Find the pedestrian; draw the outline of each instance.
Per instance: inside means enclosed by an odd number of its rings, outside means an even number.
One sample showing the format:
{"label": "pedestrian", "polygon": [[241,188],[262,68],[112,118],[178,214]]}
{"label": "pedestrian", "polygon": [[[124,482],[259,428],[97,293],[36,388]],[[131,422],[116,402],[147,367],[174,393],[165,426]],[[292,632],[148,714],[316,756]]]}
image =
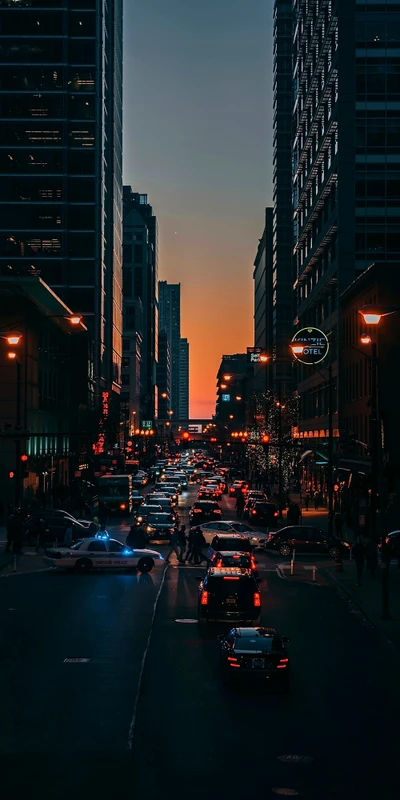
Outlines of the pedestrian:
{"label": "pedestrian", "polygon": [[243,492],[239,489],[239,493],[237,497],[236,504],[237,515],[238,519],[242,518],[245,502],[245,500]]}
{"label": "pedestrian", "polygon": [[179,539],[180,553],[180,557],[183,564],[184,560],[184,556],[186,548],[187,541],[186,538],[186,526],[184,525],[183,524],[179,530]]}
{"label": "pedestrian", "polygon": [[145,549],[148,544],[148,538],[145,530],[143,525],[138,526],[132,525],[128,534],[126,541],[127,546],[133,549]]}
{"label": "pedestrian", "polygon": [[343,528],[344,522],[343,518],[340,513],[337,513],[334,518],[334,525],[335,529],[336,537],[342,539],[343,537]]}
{"label": "pedestrian", "polygon": [[193,549],[193,564],[199,564],[207,560],[203,553],[203,549],[206,545],[206,541],[203,533],[200,527],[195,528],[195,533]]}
{"label": "pedestrian", "polygon": [[370,577],[374,577],[375,572],[377,567],[378,560],[377,555],[377,549],[376,544],[374,540],[370,538],[367,542],[365,549],[365,553],[367,565],[367,571]]}
{"label": "pedestrian", "polygon": [[15,524],[15,515],[11,513],[8,518],[7,523],[7,542],[5,552],[10,552],[10,549],[13,543]]}
{"label": "pedestrian", "polygon": [[35,534],[37,538],[36,552],[39,552],[39,549],[44,549],[45,547],[46,531],[48,530],[46,526],[45,520],[41,518],[36,518],[35,529]]}
{"label": "pedestrian", "polygon": [[309,492],[306,492],[304,500],[306,512],[307,511],[309,510],[309,505],[310,499]]}
{"label": "pedestrian", "polygon": [[68,548],[72,546],[73,540],[73,530],[72,525],[67,525],[64,536],[64,546]]}
{"label": "pedestrian", "polygon": [[314,506],[315,510],[318,510],[319,504],[319,494],[318,490],[315,490],[314,495]]}
{"label": "pedestrian", "polygon": [[169,549],[167,553],[165,561],[169,564],[170,556],[174,552],[179,562],[182,563],[181,553],[180,546],[180,531],[175,527],[170,537],[170,542]]}
{"label": "pedestrian", "polygon": [[93,520],[90,524],[88,529],[89,531],[90,536],[93,537],[95,536],[99,529],[99,525]]}
{"label": "pedestrian", "polygon": [[364,546],[361,541],[360,537],[358,537],[352,548],[352,553],[354,560],[356,564],[357,576],[357,586],[361,586],[361,579],[363,571],[364,566],[365,554],[365,550]]}
{"label": "pedestrian", "polygon": [[187,540],[187,548],[185,560],[191,563],[193,558],[194,552],[194,546],[196,538],[196,532],[195,528],[191,528],[188,535]]}

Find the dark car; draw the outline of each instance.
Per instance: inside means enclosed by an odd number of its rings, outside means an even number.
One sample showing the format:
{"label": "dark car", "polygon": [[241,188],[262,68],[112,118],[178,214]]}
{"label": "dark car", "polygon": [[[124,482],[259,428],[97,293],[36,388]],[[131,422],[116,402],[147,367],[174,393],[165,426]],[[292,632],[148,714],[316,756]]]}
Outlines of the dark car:
{"label": "dark car", "polygon": [[230,533],[224,534],[224,533],[215,535],[210,544],[207,553],[208,558],[211,559],[215,553],[222,550],[224,551],[239,552],[251,554],[253,552],[253,548],[249,536],[241,534]]}
{"label": "dark car", "polygon": [[264,524],[269,527],[276,526],[279,514],[277,507],[274,503],[256,500],[249,510],[248,516],[252,524]]}
{"label": "dark car", "polygon": [[142,505],[144,501],[144,497],[140,493],[138,490],[133,490],[131,495],[131,499],[133,508],[137,508]]}
{"label": "dark car", "polygon": [[161,505],[155,504],[148,504],[144,503],[137,512],[135,516],[135,522],[137,525],[144,524],[147,520],[149,514],[156,513],[162,513],[163,511]]}
{"label": "dark car", "polygon": [[246,678],[253,681],[260,680],[265,683],[270,682],[280,686],[287,692],[290,688],[290,660],[284,645],[290,640],[286,637],[280,636],[274,628],[254,627],[238,627],[232,629],[229,634],[218,637],[220,644],[220,666],[222,679],[225,683]]}
{"label": "dark car", "polygon": [[261,610],[261,595],[259,591],[258,584],[251,570],[227,567],[211,567],[199,585],[198,608],[198,618],[200,625],[213,621],[237,620],[258,622]]}
{"label": "dark car", "polygon": [[385,539],[386,548],[387,546],[387,551],[390,556],[394,558],[400,558],[400,530],[390,532]]}
{"label": "dark car", "polygon": [[200,489],[198,493],[197,498],[199,500],[210,500],[218,502],[220,499],[220,494],[215,491],[211,489],[207,488],[203,487],[205,488]]}
{"label": "dark car", "polygon": [[223,516],[221,510],[217,502],[209,500],[198,500],[193,505],[189,512],[189,522],[198,524],[206,520],[213,519],[219,519]]}
{"label": "dark car", "polygon": [[255,490],[250,490],[247,494],[244,509],[242,514],[248,518],[250,510],[254,505],[255,501],[256,502],[268,501],[267,495],[263,491]]}
{"label": "dark car", "polygon": [[176,527],[176,523],[174,515],[170,513],[159,513],[148,515],[145,527],[146,532],[150,540],[159,539],[164,539],[168,540],[171,534]]}
{"label": "dark car", "polygon": [[46,544],[57,540],[61,543],[64,539],[67,528],[71,526],[73,539],[75,541],[92,535],[89,529],[89,523],[83,524],[77,520],[67,512],[63,510],[40,509],[27,515],[23,524],[23,541],[32,544],[37,542],[39,520],[44,520],[46,528],[41,538]]}
{"label": "dark car", "polygon": [[269,533],[267,539],[266,548],[278,551],[283,556],[289,556],[295,548],[296,553],[318,555],[328,555],[332,558],[337,558],[340,556],[349,556],[351,548],[348,542],[333,537],[329,538],[326,533],[316,527],[310,526],[288,526],[278,531]]}
{"label": "dark car", "polygon": [[211,559],[210,566],[217,567],[237,567],[251,570],[256,577],[257,575],[257,562],[252,554],[248,552],[226,550],[222,550],[214,553]]}

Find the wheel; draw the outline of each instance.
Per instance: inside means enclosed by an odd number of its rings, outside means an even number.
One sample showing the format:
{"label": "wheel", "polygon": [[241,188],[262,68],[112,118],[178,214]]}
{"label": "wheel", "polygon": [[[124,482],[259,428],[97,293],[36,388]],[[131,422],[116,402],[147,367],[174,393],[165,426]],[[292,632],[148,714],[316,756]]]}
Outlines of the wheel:
{"label": "wheel", "polygon": [[76,572],[81,573],[87,573],[91,570],[92,566],[92,563],[90,559],[86,558],[80,558],[76,563],[74,568]]}
{"label": "wheel", "polygon": [[328,552],[330,557],[334,559],[336,559],[340,556],[340,552],[338,548],[334,546],[333,546],[329,548]]}
{"label": "wheel", "polygon": [[138,571],[142,573],[147,573],[151,571],[154,565],[154,560],[150,557],[142,557],[139,561],[137,567]]}
{"label": "wheel", "polygon": [[291,549],[289,545],[287,544],[282,544],[280,547],[279,551],[280,555],[285,556],[289,556],[291,552]]}

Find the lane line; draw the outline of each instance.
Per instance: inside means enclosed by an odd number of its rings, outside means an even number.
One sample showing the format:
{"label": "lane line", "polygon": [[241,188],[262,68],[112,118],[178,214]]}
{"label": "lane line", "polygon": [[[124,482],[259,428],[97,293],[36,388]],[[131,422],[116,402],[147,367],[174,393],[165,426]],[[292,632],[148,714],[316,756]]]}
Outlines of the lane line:
{"label": "lane line", "polygon": [[154,623],[159,599],[164,585],[166,573],[169,565],[168,563],[164,569],[161,583],[155,599],[148,638],[147,639],[146,647],[143,654],[139,676],[136,696],[135,698],[132,716],[128,734],[127,750],[132,750],[136,723],[138,705],[143,677],[147,656],[151,641]]}

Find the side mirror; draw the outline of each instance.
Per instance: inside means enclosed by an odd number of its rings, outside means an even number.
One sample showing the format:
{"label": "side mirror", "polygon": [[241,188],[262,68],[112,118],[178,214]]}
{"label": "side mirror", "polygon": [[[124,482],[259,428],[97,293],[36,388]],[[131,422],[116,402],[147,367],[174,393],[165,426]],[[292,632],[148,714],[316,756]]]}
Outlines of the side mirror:
{"label": "side mirror", "polygon": [[287,636],[282,636],[281,638],[283,643],[287,643],[291,641],[290,640]]}

